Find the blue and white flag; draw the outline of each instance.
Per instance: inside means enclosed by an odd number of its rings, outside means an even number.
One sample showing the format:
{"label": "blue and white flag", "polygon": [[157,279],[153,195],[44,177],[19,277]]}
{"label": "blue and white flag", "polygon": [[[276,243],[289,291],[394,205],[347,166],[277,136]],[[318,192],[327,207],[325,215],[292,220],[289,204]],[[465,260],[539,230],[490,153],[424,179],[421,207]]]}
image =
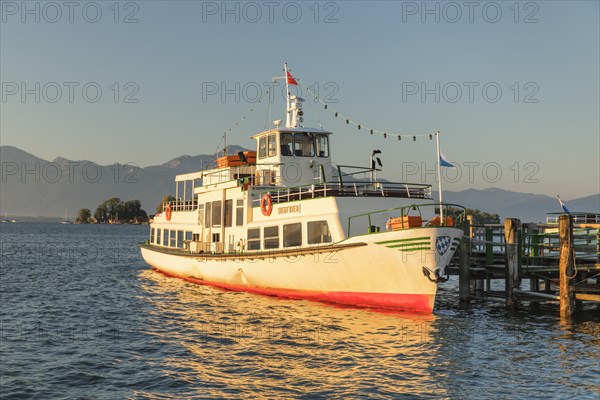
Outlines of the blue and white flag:
{"label": "blue and white flag", "polygon": [[455,166],[448,160],[444,154],[440,151],[439,159],[440,165],[440,166],[454,168]]}
{"label": "blue and white flag", "polygon": [[570,214],[570,212],[569,210],[565,205],[560,198],[559,194],[558,196],[557,194],[557,198],[559,202],[561,207],[565,213]]}

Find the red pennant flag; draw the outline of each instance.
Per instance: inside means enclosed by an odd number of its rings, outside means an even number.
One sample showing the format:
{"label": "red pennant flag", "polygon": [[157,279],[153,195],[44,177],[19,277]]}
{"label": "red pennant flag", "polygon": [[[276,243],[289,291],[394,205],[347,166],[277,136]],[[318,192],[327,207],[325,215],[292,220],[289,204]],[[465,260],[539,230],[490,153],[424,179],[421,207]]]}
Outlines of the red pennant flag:
{"label": "red pennant flag", "polygon": [[291,85],[295,85],[298,86],[298,84],[297,82],[289,72],[287,72],[287,84]]}

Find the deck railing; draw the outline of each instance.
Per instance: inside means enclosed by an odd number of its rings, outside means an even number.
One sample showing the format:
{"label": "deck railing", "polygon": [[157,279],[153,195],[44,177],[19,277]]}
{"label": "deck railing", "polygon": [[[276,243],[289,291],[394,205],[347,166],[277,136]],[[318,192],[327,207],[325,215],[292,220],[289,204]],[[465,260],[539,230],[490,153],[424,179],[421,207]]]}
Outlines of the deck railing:
{"label": "deck railing", "polygon": [[173,212],[178,211],[195,211],[198,207],[198,202],[190,200],[182,201],[184,200],[176,200],[172,201],[167,201],[163,202],[163,213],[169,204]]}
{"label": "deck railing", "polygon": [[313,184],[294,187],[271,188],[257,191],[257,197],[253,199],[253,206],[259,206],[262,195],[269,194],[274,204],[307,199],[332,196],[347,197],[396,197],[422,199],[431,199],[431,185],[387,182],[372,182],[356,181],[342,184],[337,183],[331,183]]}
{"label": "deck railing", "polygon": [[[401,222],[400,229],[418,228],[429,226],[449,226],[460,227],[465,219],[466,209],[462,206],[455,204],[443,204],[442,208],[444,216],[443,221],[439,218],[439,203],[431,203],[427,204],[414,205],[375,211],[356,215],[348,217],[347,232],[347,237],[382,232],[396,229],[389,224],[390,218],[399,218],[402,222],[407,217],[407,223]],[[409,217],[418,217],[416,226]]]}

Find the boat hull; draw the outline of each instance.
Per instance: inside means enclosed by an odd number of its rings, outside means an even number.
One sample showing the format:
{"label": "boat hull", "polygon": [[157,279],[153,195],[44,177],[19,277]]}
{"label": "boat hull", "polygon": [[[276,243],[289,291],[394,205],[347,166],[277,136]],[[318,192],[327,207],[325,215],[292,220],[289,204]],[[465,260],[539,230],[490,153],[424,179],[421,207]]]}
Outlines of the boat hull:
{"label": "boat hull", "polygon": [[[241,291],[299,299],[322,301],[362,307],[387,308],[423,313],[432,313],[438,283],[423,271],[444,271],[462,236],[462,231],[455,228],[438,227],[405,230],[353,237],[339,244],[298,249],[263,252],[219,255],[209,254],[191,254],[158,246],[140,245],[142,255],[147,263],[160,272],[195,283],[215,286],[230,290]],[[442,254],[437,247],[437,237],[443,237],[447,246]]]}

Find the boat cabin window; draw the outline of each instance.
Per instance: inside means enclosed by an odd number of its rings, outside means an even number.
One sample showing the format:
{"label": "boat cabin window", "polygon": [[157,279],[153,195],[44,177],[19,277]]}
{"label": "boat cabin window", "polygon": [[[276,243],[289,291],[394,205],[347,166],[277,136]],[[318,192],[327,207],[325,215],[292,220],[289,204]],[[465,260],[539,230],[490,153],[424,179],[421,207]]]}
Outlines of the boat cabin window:
{"label": "boat cabin window", "polygon": [[270,134],[268,137],[268,157],[272,157],[277,155],[277,151],[276,134]]}
{"label": "boat cabin window", "polygon": [[166,229],[164,229],[163,232],[163,246],[169,247],[169,231]]}
{"label": "boat cabin window", "polygon": [[182,231],[177,231],[177,242],[176,247],[181,248],[183,248],[184,232]]}
{"label": "boat cabin window", "polygon": [[318,157],[329,157],[328,142],[328,136],[325,134],[316,134],[315,136],[316,148],[316,153]]}
{"label": "boat cabin window", "polygon": [[307,228],[308,244],[328,243],[332,242],[332,240],[327,221],[323,220],[324,221],[313,221],[307,223]]}
{"label": "boat cabin window", "polygon": [[232,226],[233,212],[233,201],[234,200],[230,199],[225,201],[224,218],[224,223],[225,227],[230,227]]}
{"label": "boat cabin window", "polygon": [[302,246],[302,223],[295,223],[293,224],[288,224],[283,226],[283,246],[287,247]]}
{"label": "boat cabin window", "polygon": [[221,225],[221,209],[222,209],[221,205],[221,201],[217,201],[213,201],[212,204],[212,227],[220,227]]}
{"label": "boat cabin window", "polygon": [[188,241],[192,241],[193,235],[191,231],[186,231],[185,234],[185,240]]}
{"label": "boat cabin window", "polygon": [[169,239],[170,237],[169,243],[169,247],[176,247],[176,235],[177,231],[173,230],[170,230],[169,233]]}
{"label": "boat cabin window", "polygon": [[208,201],[205,205],[205,213],[204,222],[206,227],[210,226],[211,222],[212,215],[211,210],[212,212],[212,204],[209,202]]}
{"label": "boat cabin window", "polygon": [[154,243],[155,232],[155,228],[151,228],[150,235],[150,243]]}
{"label": "boat cabin window", "polygon": [[280,137],[281,149],[281,155],[284,156],[293,156],[292,150],[293,146],[293,135],[290,133],[281,133]]}
{"label": "boat cabin window", "polygon": [[204,211],[204,204],[199,204],[198,209],[198,224],[200,225],[204,225],[204,220],[205,222],[204,216],[205,218]]}
{"label": "boat cabin window", "polygon": [[272,226],[270,227],[265,227],[263,235],[264,239],[264,244],[263,249],[274,249],[279,248],[279,233],[278,235],[279,227],[277,226]]}
{"label": "boat cabin window", "polygon": [[248,250],[260,250],[260,228],[253,228],[247,230],[247,246]]}
{"label": "boat cabin window", "polygon": [[314,143],[312,134],[306,133],[294,133],[294,156],[310,157],[314,157]]}
{"label": "boat cabin window", "polygon": [[161,233],[162,233],[160,228],[157,229],[156,240],[156,244],[159,245],[161,244]]}
{"label": "boat cabin window", "polygon": [[242,226],[244,222],[243,220],[244,214],[244,200],[242,199],[237,199],[236,202],[236,226]]}
{"label": "boat cabin window", "polygon": [[258,155],[259,159],[266,158],[267,156],[267,138],[265,137],[261,137],[259,140],[259,150]]}

